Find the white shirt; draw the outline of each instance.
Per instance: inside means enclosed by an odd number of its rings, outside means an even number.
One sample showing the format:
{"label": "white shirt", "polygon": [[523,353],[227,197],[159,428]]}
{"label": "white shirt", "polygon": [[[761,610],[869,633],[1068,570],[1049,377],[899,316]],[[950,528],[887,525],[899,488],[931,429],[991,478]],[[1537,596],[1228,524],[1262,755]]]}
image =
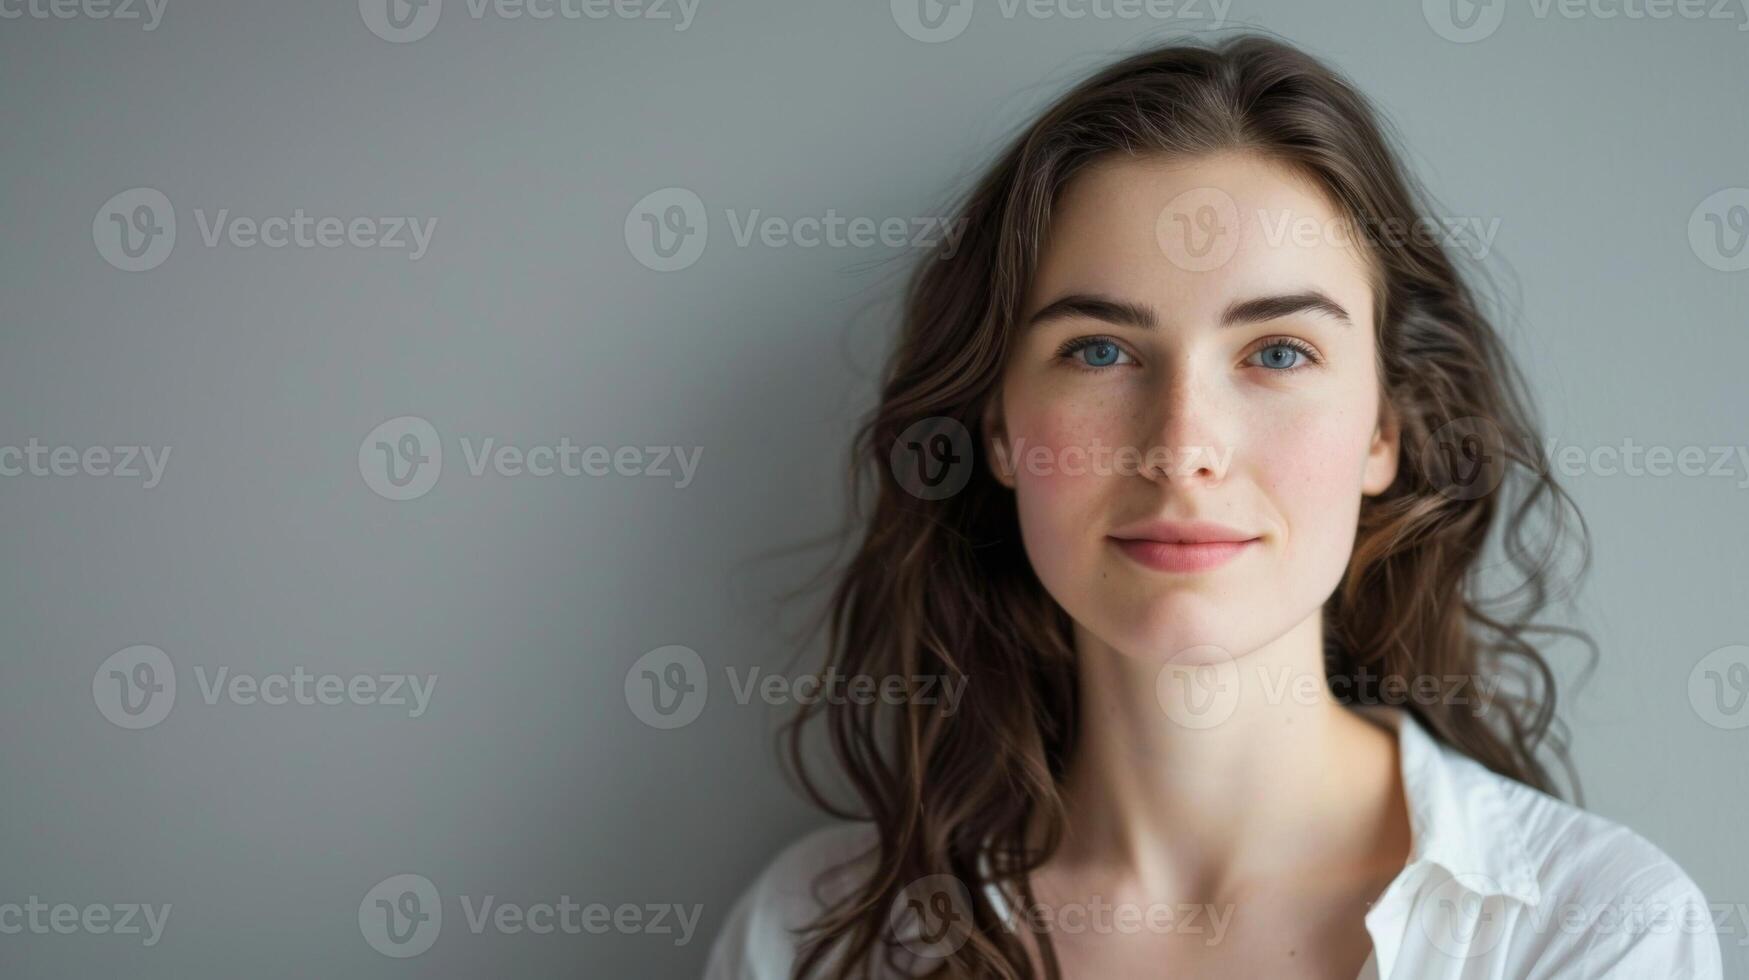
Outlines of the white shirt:
{"label": "white shirt", "polygon": [[[1602,978],[1722,980],[1722,963],[1717,935],[1705,896],[1683,870],[1656,846],[1624,827],[1497,774],[1430,736],[1407,712],[1390,706],[1355,709],[1397,731],[1412,834],[1410,858],[1364,917],[1374,948],[1358,980]],[[811,922],[823,906],[813,893],[816,875],[866,849],[874,839],[871,824],[842,824],[811,833],[778,855],[732,908],[712,947],[705,980],[788,980],[797,949],[791,930]],[[999,913],[1014,925],[1010,904],[993,884],[985,891]],[[836,897],[844,878],[828,883],[826,898]]]}

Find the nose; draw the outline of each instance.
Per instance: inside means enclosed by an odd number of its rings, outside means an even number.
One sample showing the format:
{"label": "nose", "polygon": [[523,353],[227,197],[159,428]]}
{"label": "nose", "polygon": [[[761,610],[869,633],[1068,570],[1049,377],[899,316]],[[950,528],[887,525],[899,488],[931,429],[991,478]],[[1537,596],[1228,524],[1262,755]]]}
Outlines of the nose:
{"label": "nose", "polygon": [[1218,382],[1206,374],[1207,369],[1181,361],[1172,365],[1153,390],[1146,415],[1146,439],[1144,443],[1142,475],[1155,482],[1191,485],[1213,485],[1219,481],[1223,471],[1215,463],[1224,456],[1229,415]]}

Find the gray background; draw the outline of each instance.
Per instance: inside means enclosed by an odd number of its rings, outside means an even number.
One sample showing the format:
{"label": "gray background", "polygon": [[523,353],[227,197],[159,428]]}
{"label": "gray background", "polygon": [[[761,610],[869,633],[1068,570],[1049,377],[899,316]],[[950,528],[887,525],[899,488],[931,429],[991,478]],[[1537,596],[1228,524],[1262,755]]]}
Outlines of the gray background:
{"label": "gray background", "polygon": [[[21,977],[694,976],[730,902],[776,849],[818,821],[780,779],[769,735],[788,707],[735,703],[722,669],[782,668],[796,611],[772,600],[824,560],[823,551],[762,556],[833,528],[849,427],[869,402],[908,248],[739,247],[723,214],[933,216],[1010,132],[1071,80],[1122,50],[1213,22],[1206,2],[1179,20],[1012,16],[981,0],[961,35],[936,44],[908,37],[885,2],[702,2],[693,21],[472,18],[463,0],[447,0],[436,29],[410,44],[379,39],[354,4],[169,0],[161,24],[29,16],[0,21],[1,215],[0,445],[172,446],[163,483],[98,475],[0,477],[1,775],[0,902],[171,903],[169,926],[156,948],[117,935],[0,935],[0,973]],[[1512,0],[1494,33],[1470,43],[1443,38],[1418,3],[1328,5],[1240,0],[1228,22],[1276,31],[1345,70],[1397,124],[1447,214],[1500,220],[1490,259],[1515,310],[1506,324],[1561,445],[1746,445],[1749,273],[1710,266],[1687,234],[1695,209],[1717,191],[1749,185],[1748,20],[1571,17]],[[1722,477],[1566,477],[1595,534],[1596,564],[1572,620],[1595,631],[1604,657],[1590,685],[1564,701],[1591,809],[1635,827],[1678,860],[1716,903],[1749,903],[1749,732],[1691,698],[1690,680],[1708,650],[1749,642],[1749,470]],[[650,477],[471,477],[457,446],[462,436],[512,442],[704,447],[690,487]],[[437,218],[431,249],[206,247],[193,211]],[[470,934],[459,894],[513,902],[702,903],[696,936]],[[205,704],[194,671],[436,674],[431,707]],[[373,885],[398,872],[427,876],[445,896],[440,939],[417,959],[380,956],[361,936],[358,905]],[[429,494],[399,503],[371,491],[357,459],[366,432],[403,414],[426,418],[443,438],[444,474]],[[177,212],[175,250],[155,270],[120,272],[99,255],[92,224],[111,195],[138,186],[163,191]],[[163,649],[180,685],[170,716],[141,732],[112,725],[94,703],[93,678],[109,655],[138,643]],[[690,268],[660,274],[637,261],[623,226],[640,198],[664,187],[690,188],[709,208],[709,244]],[[624,693],[628,669],[646,652],[675,643],[697,650],[713,683],[698,720],[670,731],[640,722]],[[1749,976],[1741,916],[1724,942],[1731,976]]]}

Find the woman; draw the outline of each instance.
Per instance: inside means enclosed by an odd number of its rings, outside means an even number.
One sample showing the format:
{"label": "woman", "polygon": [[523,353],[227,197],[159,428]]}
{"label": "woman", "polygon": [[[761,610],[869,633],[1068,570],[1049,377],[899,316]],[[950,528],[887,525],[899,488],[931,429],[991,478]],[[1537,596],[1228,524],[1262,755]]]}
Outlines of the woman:
{"label": "woman", "polygon": [[[1633,832],[1561,801],[1537,750],[1553,739],[1553,675],[1528,637],[1547,602],[1553,544],[1572,518],[1570,501],[1536,462],[1537,435],[1519,377],[1361,95],[1323,65],[1283,43],[1250,35],[1219,44],[1164,47],[1127,58],[1082,83],[1036,119],[962,202],[963,240],[919,267],[878,409],[857,437],[858,467],[877,481],[875,508],[831,601],[829,668],[843,675],[961,682],[960,698],[844,699],[808,707],[790,728],[790,754],[816,802],[851,822],[812,834],[778,857],[732,910],[711,954],[711,978],[860,977],[901,973],[972,977],[1719,977],[1720,955],[1702,894],[1672,859]],[[817,718],[859,805],[834,807],[803,764],[802,733]],[[1516,590],[1490,600],[1481,596],[1481,571],[1515,573]],[[1479,567],[1491,528],[1503,538],[1509,565]]]}

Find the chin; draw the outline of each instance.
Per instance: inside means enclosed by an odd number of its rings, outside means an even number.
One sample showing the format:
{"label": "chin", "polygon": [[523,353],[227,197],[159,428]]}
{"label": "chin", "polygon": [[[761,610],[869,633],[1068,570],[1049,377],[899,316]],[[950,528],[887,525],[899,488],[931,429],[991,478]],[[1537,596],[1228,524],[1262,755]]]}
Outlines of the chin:
{"label": "chin", "polygon": [[1256,646],[1255,610],[1235,608],[1232,604],[1195,592],[1175,590],[1170,593],[1149,597],[1123,610],[1107,610],[1100,618],[1110,625],[1109,630],[1093,632],[1108,638],[1109,646],[1126,656],[1153,664],[1175,663],[1190,666],[1228,662]]}

